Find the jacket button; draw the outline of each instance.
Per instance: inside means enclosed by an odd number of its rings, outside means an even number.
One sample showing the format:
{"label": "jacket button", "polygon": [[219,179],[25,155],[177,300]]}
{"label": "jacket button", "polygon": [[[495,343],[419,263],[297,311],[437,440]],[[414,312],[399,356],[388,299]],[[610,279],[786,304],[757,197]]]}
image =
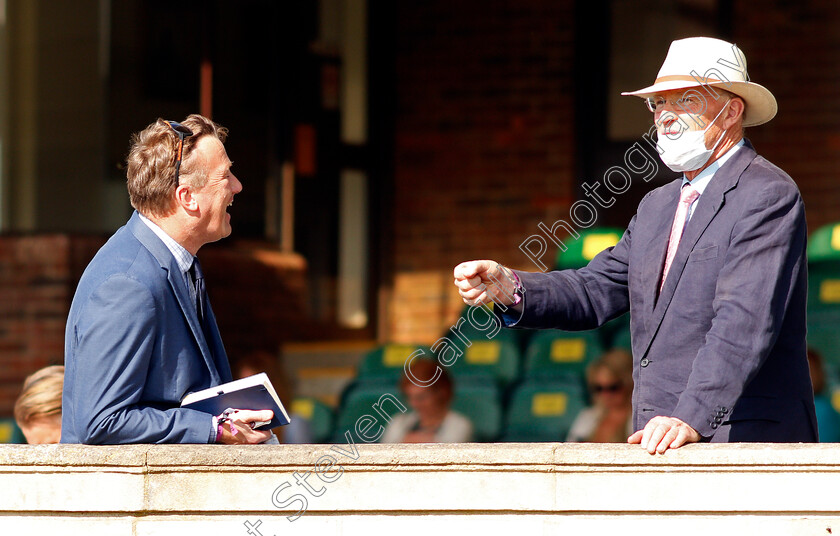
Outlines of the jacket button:
{"label": "jacket button", "polygon": [[720,424],[722,421],[721,417],[719,416],[715,418],[714,421],[716,424]]}
{"label": "jacket button", "polygon": [[711,427],[714,429],[717,429],[719,425],[718,423],[714,422],[715,423],[711,423]]}
{"label": "jacket button", "polygon": [[642,358],[640,362],[640,366],[643,367],[643,368],[648,366],[650,362],[648,358]]}

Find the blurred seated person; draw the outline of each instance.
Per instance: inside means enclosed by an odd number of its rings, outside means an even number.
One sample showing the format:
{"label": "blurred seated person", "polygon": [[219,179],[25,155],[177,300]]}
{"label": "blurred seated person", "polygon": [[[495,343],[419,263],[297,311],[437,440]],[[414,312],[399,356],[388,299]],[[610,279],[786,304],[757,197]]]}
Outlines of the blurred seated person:
{"label": "blurred seated person", "polygon": [[412,411],[394,416],[385,429],[381,443],[455,443],[472,441],[473,427],[469,419],[449,408],[453,393],[453,384],[444,367],[438,367],[437,362],[427,359],[416,359],[411,366],[411,370],[416,378],[433,378],[437,370],[441,371],[440,377],[431,385],[424,387],[416,385],[405,376],[400,379],[400,387]]}
{"label": "blurred seated person", "polygon": [[814,394],[817,422],[819,433],[819,441],[830,443],[840,442],[840,414],[832,407],[830,390],[827,388],[822,356],[812,348],[808,348],[807,355],[810,372]]}
{"label": "blurred seated person", "polygon": [[50,444],[59,443],[61,435],[62,403],[62,398],[64,379],[64,366],[49,366],[38,371],[27,377],[24,383],[22,391],[14,405],[14,416],[18,426],[24,435],[28,444]]}
{"label": "blurred seated person", "polygon": [[586,372],[587,385],[591,395],[592,405],[581,411],[573,423],[565,441],[574,442],[624,443],[632,432],[632,408],[631,397],[633,388],[632,371],[632,355],[623,349],[614,349],[605,353],[587,367]]}

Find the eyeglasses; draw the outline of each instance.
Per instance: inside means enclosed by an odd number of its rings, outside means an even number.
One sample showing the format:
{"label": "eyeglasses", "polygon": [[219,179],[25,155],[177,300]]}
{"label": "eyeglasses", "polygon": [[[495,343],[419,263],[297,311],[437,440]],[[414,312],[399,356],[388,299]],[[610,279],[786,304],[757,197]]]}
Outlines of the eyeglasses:
{"label": "eyeglasses", "polygon": [[179,172],[182,160],[183,147],[185,138],[193,135],[193,133],[190,129],[175,121],[167,121],[167,122],[179,138],[179,145],[175,165],[175,186],[179,186]]}
{"label": "eyeglasses", "polygon": [[589,387],[592,392],[598,394],[606,392],[607,393],[613,393],[619,391],[622,387],[620,383],[613,383],[605,385],[599,384],[594,384]]}
{"label": "eyeglasses", "polygon": [[704,111],[707,105],[705,100],[697,96],[686,95],[676,100],[666,99],[660,96],[654,97],[649,97],[644,99],[646,105],[649,110],[654,113],[661,112],[667,104],[670,104],[672,109],[684,111],[691,114],[699,114]]}

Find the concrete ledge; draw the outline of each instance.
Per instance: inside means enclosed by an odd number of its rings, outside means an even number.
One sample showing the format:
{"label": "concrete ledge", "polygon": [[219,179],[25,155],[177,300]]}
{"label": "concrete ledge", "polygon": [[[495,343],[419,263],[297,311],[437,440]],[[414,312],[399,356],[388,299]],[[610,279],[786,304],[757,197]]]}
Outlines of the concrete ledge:
{"label": "concrete ledge", "polygon": [[680,534],[718,531],[724,534],[829,534],[840,529],[840,445],[788,445],[766,444],[694,445],[652,457],[635,445],[541,444],[399,445],[305,445],[238,447],[202,445],[146,445],[93,447],[72,445],[0,446],[0,519],[5,533],[43,534],[60,531],[65,534],[158,534],[189,533],[272,534],[320,531],[355,533],[384,531],[453,533],[456,528],[495,534],[526,530],[600,534],[618,532],[640,534],[681,525]]}

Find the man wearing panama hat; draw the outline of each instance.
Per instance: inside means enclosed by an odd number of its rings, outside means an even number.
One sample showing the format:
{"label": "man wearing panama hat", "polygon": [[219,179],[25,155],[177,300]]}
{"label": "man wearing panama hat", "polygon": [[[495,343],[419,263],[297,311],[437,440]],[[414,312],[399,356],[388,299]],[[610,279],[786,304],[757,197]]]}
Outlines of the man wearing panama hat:
{"label": "man wearing panama hat", "polygon": [[807,235],[803,203],[796,185],[786,173],[756,153],[742,129],[771,121],[778,109],[772,92],[748,79],[746,56],[736,45],[717,39],[701,37],[673,41],[653,86],[622,94],[641,97],[652,114],[658,135],[656,149],[665,165],[682,174],[678,179],[645,195],[619,244],[597,255],[586,268],[542,274],[509,270],[490,260],[470,261],[455,267],[455,285],[469,306],[493,302],[505,306],[499,313],[507,326],[531,328],[592,329],[630,310],[635,385],[633,399],[635,432],[627,439],[654,454],[692,442],[808,442],[817,440],[816,418],[806,356],[805,317],[807,278],[805,251]]}

